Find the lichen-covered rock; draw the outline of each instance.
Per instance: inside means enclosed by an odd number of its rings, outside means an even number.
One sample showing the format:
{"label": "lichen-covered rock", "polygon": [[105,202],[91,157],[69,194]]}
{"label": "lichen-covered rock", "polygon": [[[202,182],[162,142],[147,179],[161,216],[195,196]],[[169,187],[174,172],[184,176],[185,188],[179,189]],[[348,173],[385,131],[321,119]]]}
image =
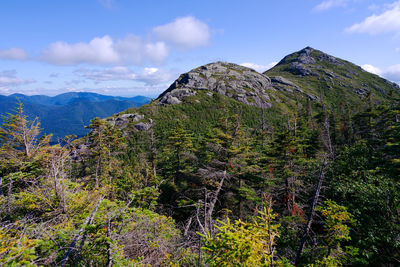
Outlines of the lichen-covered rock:
{"label": "lichen-covered rock", "polygon": [[145,131],[149,130],[152,126],[152,124],[150,123],[141,123],[143,122],[136,124],[134,125],[135,129],[136,129],[140,131]]}
{"label": "lichen-covered rock", "polygon": [[245,104],[262,107],[272,107],[272,102],[269,93],[274,89],[271,85],[271,80],[265,75],[259,73],[249,68],[230,63],[222,62],[217,62],[202,66],[182,75],[162,94],[158,97],[160,105],[177,104],[181,103],[185,97],[195,95],[200,90],[206,90],[211,92],[210,96],[214,92],[233,98]]}
{"label": "lichen-covered rock", "polygon": [[270,77],[271,79],[272,84],[276,86],[282,86],[280,85],[294,87],[298,87],[297,85],[287,79],[284,78],[280,76],[273,76],[275,77]]}
{"label": "lichen-covered rock", "polygon": [[300,51],[299,54],[298,61],[303,64],[315,64],[315,59],[311,56],[311,52],[315,51],[314,50],[314,49],[310,47],[306,47],[306,48]]}
{"label": "lichen-covered rock", "polygon": [[120,128],[124,128],[125,127],[131,122],[137,122],[144,119],[144,115],[143,115],[135,113],[133,114],[119,114],[115,116],[107,118],[106,117],[106,121],[112,125],[112,126],[116,126]]}
{"label": "lichen-covered rock", "polygon": [[171,104],[171,105],[183,103],[182,102],[180,99],[169,94],[169,95],[164,96],[160,102],[160,103],[165,104]]}
{"label": "lichen-covered rock", "polygon": [[363,88],[354,88],[354,92],[360,96],[365,96],[369,91],[367,89]]}
{"label": "lichen-covered rock", "polygon": [[297,62],[291,62],[285,70],[295,75],[306,76],[312,75],[313,76],[319,76],[318,73],[315,72],[310,68],[301,63]]}
{"label": "lichen-covered rock", "polygon": [[315,100],[319,98],[315,96],[314,95],[305,93],[298,85],[287,79],[280,76],[274,76],[272,77],[271,78],[272,86],[276,89],[280,91],[284,91],[292,93],[296,92],[299,93],[310,100]]}

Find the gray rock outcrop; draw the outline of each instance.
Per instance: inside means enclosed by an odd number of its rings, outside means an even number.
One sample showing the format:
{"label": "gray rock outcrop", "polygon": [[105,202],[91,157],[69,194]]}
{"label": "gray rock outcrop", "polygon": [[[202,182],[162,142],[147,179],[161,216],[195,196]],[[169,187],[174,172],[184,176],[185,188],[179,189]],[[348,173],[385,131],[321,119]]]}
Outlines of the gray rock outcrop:
{"label": "gray rock outcrop", "polygon": [[162,94],[158,97],[160,105],[177,104],[181,103],[185,97],[196,95],[199,90],[205,90],[218,93],[235,99],[243,103],[250,105],[267,108],[272,106],[272,102],[269,93],[274,89],[271,85],[271,80],[265,75],[259,73],[249,68],[231,63],[221,62],[217,62],[202,66],[182,75]]}
{"label": "gray rock outcrop", "polygon": [[106,118],[106,121],[115,127],[115,126],[121,128],[121,129],[126,127],[130,122],[136,122],[140,121],[144,119],[144,115],[143,115],[135,113],[133,114],[119,114],[116,116]]}
{"label": "gray rock outcrop", "polygon": [[152,124],[148,123],[141,123],[143,122],[136,124],[134,126],[137,130],[141,131],[145,131],[149,130],[152,126]]}
{"label": "gray rock outcrop", "polygon": [[311,100],[315,100],[318,99],[317,97],[311,94],[308,94],[303,91],[299,86],[287,79],[283,77],[279,76],[274,76],[272,77],[271,78],[272,86],[276,89],[280,91],[284,91],[292,93],[295,92],[299,93],[304,96]]}

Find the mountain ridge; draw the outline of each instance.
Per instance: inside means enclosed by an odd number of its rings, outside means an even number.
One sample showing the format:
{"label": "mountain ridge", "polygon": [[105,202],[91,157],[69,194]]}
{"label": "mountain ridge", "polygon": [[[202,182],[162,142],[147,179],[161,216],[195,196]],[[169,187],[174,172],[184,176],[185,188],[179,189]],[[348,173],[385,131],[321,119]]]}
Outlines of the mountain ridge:
{"label": "mountain ridge", "polygon": [[111,99],[121,100],[128,101],[134,101],[140,103],[145,103],[150,102],[151,98],[143,96],[125,97],[104,95],[96,93],[86,92],[68,92],[66,93],[59,94],[55,96],[39,95],[31,95],[31,96],[18,93],[13,94],[6,96],[2,96],[4,97],[19,98],[17,99],[28,101],[32,103],[39,104],[54,106],[58,106],[67,104],[72,101],[76,99],[88,99],[94,102],[99,102]]}
{"label": "mountain ridge", "polygon": [[235,99],[245,104],[268,108],[275,104],[290,102],[299,96],[316,102],[321,97],[330,104],[335,105],[343,99],[353,105],[361,103],[366,96],[371,94],[375,101],[380,101],[390,98],[391,93],[400,95],[400,87],[396,84],[364,70],[359,66],[345,60],[332,56],[310,47],[306,48],[285,56],[277,65],[263,73],[259,73],[252,69],[232,63],[218,61],[197,67],[179,76],[156,100],[161,105],[178,104],[182,103],[184,98],[195,95],[199,91],[204,90],[221,94]]}
{"label": "mountain ridge", "polygon": [[276,65],[263,73],[270,77],[279,76],[290,81],[295,84],[306,92],[312,92],[319,97],[320,93],[337,104],[344,99],[352,104],[360,104],[365,97],[371,95],[377,101],[381,101],[385,99],[389,99],[391,93],[398,95],[400,94],[400,87],[395,83],[389,81],[379,76],[366,71],[359,66],[350,62],[327,54],[319,50],[309,47],[303,49],[286,56]]}
{"label": "mountain ridge", "polygon": [[40,117],[41,126],[46,134],[53,134],[55,139],[68,135],[74,134],[78,136],[84,136],[88,131],[85,127],[89,125],[91,119],[98,117],[104,118],[116,113],[123,111],[131,107],[138,107],[146,103],[150,102],[151,99],[143,96],[127,97],[117,97],[85,92],[70,92],[51,97],[43,95],[37,95],[29,96],[22,94],[14,94],[7,96],[0,96],[0,114],[4,115],[10,112],[16,108],[19,102],[23,103],[24,110],[30,120]]}

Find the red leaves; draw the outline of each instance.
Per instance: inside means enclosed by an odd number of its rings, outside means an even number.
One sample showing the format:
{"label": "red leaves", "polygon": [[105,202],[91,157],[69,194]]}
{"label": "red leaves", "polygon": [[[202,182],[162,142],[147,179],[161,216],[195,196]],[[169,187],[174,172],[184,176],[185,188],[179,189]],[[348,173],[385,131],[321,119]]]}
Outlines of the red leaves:
{"label": "red leaves", "polygon": [[268,169],[269,173],[271,173],[272,174],[274,170],[273,166],[271,163]]}
{"label": "red leaves", "polygon": [[304,210],[300,209],[298,205],[295,203],[293,203],[293,207],[290,211],[290,213],[294,216],[298,216],[302,218],[306,217],[305,216],[305,214]]}
{"label": "red leaves", "polygon": [[298,216],[304,219],[305,215],[305,211],[300,208],[292,199],[291,195],[288,192],[283,198],[283,202],[286,203],[291,202],[292,205],[289,205],[289,211],[292,216]]}

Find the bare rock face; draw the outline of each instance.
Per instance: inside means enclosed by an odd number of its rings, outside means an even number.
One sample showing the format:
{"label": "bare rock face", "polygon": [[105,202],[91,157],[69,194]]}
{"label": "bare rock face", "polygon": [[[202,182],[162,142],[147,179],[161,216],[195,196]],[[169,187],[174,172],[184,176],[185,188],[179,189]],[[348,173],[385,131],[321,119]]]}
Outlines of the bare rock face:
{"label": "bare rock face", "polygon": [[143,122],[136,124],[134,126],[137,130],[141,131],[145,131],[149,130],[152,126],[152,124],[150,123],[141,123]]}
{"label": "bare rock face", "polygon": [[268,93],[270,91],[275,90],[271,85],[270,78],[249,68],[231,63],[221,62],[216,62],[202,66],[182,75],[162,94],[158,97],[160,105],[177,104],[181,103],[185,97],[195,95],[200,90],[204,90],[211,91],[206,94],[211,96],[213,92],[233,98],[248,105],[268,108],[272,106],[272,102]]}
{"label": "bare rock face", "polygon": [[305,93],[300,87],[291,81],[287,79],[280,76],[274,76],[272,77],[271,78],[272,86],[279,91],[284,91],[292,93],[295,92],[299,93],[310,100],[315,100],[319,98],[315,96],[314,95]]}
{"label": "bare rock face", "polygon": [[315,64],[315,60],[311,55],[311,54],[314,50],[314,49],[310,47],[306,47],[306,48],[300,51],[299,53],[298,62],[302,64]]}
{"label": "bare rock face", "polygon": [[121,128],[121,129],[126,127],[130,122],[136,122],[140,121],[144,119],[144,115],[143,115],[135,113],[133,114],[118,114],[118,115],[114,117],[110,117],[105,120],[113,126],[115,126]]}

